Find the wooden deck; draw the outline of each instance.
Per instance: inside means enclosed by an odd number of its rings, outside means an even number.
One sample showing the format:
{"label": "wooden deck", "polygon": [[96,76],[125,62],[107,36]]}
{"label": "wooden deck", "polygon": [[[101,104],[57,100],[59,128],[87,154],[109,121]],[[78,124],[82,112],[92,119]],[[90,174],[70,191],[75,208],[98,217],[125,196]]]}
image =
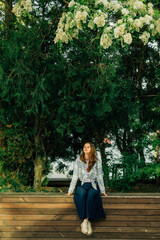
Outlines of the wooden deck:
{"label": "wooden deck", "polygon": [[160,194],[111,194],[107,197],[102,197],[104,208],[107,216],[105,220],[92,222],[93,230],[94,231],[93,235],[89,236],[84,235],[80,230],[80,221],[77,215],[73,200],[73,196],[68,197],[63,194],[45,193],[0,193],[0,240],[28,240],[26,239],[35,240],[71,240],[76,239],[80,240],[85,239],[99,239],[116,240],[120,239],[127,240],[142,240],[153,239],[157,240],[160,239]]}

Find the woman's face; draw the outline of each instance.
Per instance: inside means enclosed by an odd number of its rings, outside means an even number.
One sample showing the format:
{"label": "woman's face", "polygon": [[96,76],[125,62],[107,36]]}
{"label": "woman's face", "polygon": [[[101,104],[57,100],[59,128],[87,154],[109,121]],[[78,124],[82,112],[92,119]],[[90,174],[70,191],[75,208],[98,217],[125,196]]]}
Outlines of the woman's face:
{"label": "woman's face", "polygon": [[91,148],[89,143],[86,143],[83,148],[83,152],[86,153],[90,153],[91,152]]}

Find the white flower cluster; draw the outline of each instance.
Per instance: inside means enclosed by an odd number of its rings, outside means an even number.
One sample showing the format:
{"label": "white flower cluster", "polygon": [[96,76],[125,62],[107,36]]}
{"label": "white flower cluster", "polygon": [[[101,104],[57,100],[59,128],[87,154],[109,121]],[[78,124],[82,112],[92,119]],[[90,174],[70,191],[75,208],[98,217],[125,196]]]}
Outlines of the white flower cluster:
{"label": "white flower cluster", "polygon": [[69,8],[73,7],[76,3],[75,4],[74,0],[72,0],[68,5]]}
{"label": "white flower cluster", "polygon": [[5,3],[1,1],[0,2],[0,10],[5,11]]}
{"label": "white flower cluster", "polygon": [[149,33],[145,31],[139,38],[140,39],[141,39],[145,46],[147,44],[150,37],[150,33]]}
{"label": "white flower cluster", "polygon": [[[73,38],[76,38],[77,40],[79,32],[78,27],[76,24],[76,22],[72,17],[72,16],[73,15],[69,16],[71,14],[63,13],[61,18],[58,24],[58,28],[56,32],[56,36],[54,40],[55,44],[56,43],[60,40],[65,43],[68,43],[69,40],[73,40]],[[70,29],[72,29],[73,27],[73,29],[70,34],[68,31]],[[63,21],[66,20],[66,22]],[[75,27],[76,25],[76,29]]]}
{"label": "white flower cluster", "polygon": [[79,39],[78,38],[79,30],[82,30],[82,23],[85,24],[87,20],[88,13],[90,12],[89,8],[85,5],[81,5],[73,0],[69,3],[68,7],[71,8],[74,6],[75,6],[75,8],[73,12],[63,13],[58,24],[58,28],[56,32],[56,36],[54,40],[54,41],[56,44],[59,40],[63,42],[68,43],[69,40],[73,40],[73,38]]}
{"label": "white flower cluster", "polygon": [[95,0],[95,6],[97,6],[101,4],[105,7],[103,8],[106,9],[110,6],[110,3],[106,0]]}
{"label": "white flower cluster", "polygon": [[65,43],[68,43],[69,39],[69,37],[66,33],[66,32],[61,29],[58,29],[57,34],[55,39],[55,43],[59,41],[60,40]]}
{"label": "white flower cluster", "polygon": [[88,13],[85,11],[80,11],[80,10],[76,12],[75,17],[76,22],[77,26],[78,29],[82,30],[82,22],[85,23],[86,23],[86,21]]}
{"label": "white flower cluster", "polygon": [[28,12],[32,11],[32,4],[31,0],[22,0],[17,3],[15,5],[12,10],[12,11],[17,17],[21,17],[22,14],[24,10]]}
{"label": "white flower cluster", "polygon": [[139,32],[140,28],[144,27],[143,26],[143,21],[140,19],[135,19],[132,24],[133,28],[137,29],[135,30]]}
{"label": "white flower cluster", "polygon": [[114,11],[115,13],[122,9],[124,7],[118,2],[112,2],[114,3],[110,3],[109,9]]}
{"label": "white flower cluster", "polygon": [[159,19],[155,21],[155,29],[152,30],[152,34],[153,36],[157,34],[157,33],[160,34],[160,19]]}
{"label": "white flower cluster", "polygon": [[95,13],[93,22],[98,26],[96,27],[103,27],[105,24],[105,19],[107,18],[107,14],[102,12],[103,11],[99,10]]}
{"label": "white flower cluster", "polygon": [[112,44],[112,41],[108,34],[103,34],[101,37],[100,41],[100,45],[105,49],[109,48]]}
{"label": "white flower cluster", "polygon": [[72,8],[75,4],[76,8],[73,12],[63,13],[58,24],[58,28],[56,32],[56,36],[54,40],[54,41],[56,44],[59,40],[63,42],[68,43],[69,40],[73,40],[73,38],[78,38],[79,30],[82,30],[82,23],[85,24],[87,20],[87,18],[89,11],[90,11],[88,7],[84,5],[81,5],[73,0],[69,3],[69,8]]}
{"label": "white flower cluster", "polygon": [[149,15],[153,16],[154,14],[153,6],[152,3],[148,3],[148,11]]}
{"label": "white flower cluster", "polygon": [[132,8],[138,11],[142,11],[146,10],[146,7],[144,3],[140,1],[135,1],[132,6],[134,7]]}
{"label": "white flower cluster", "polygon": [[153,29],[154,27],[153,23],[152,25],[151,22],[153,19],[153,17],[147,14],[143,17],[138,18],[140,19],[135,19],[132,23],[133,28],[137,29],[135,30],[139,32],[140,28],[144,28],[142,27],[146,24],[147,25],[151,25],[153,26],[149,27],[149,29]]}
{"label": "white flower cluster", "polygon": [[88,23],[88,27],[93,30],[95,26],[94,21],[93,23],[93,19],[91,19]]}
{"label": "white flower cluster", "polygon": [[[145,4],[143,0],[131,0],[125,1],[121,3],[117,1],[101,0],[95,0],[95,7],[88,2],[87,5],[82,5],[75,0],[71,0],[68,6],[69,8],[68,13],[63,14],[59,22],[57,31],[56,32],[55,43],[60,40],[63,42],[67,43],[68,41],[78,37],[79,32],[83,30],[83,33],[86,27],[92,30],[99,28],[98,33],[103,32],[100,36],[100,45],[105,49],[109,48],[114,42],[120,42],[124,47],[124,43],[130,45],[133,40],[135,32],[138,32],[140,40],[146,45],[151,37],[157,35],[155,34],[160,34],[160,19],[155,19],[155,13],[153,8],[152,3]],[[120,17],[116,22],[111,24],[113,26],[110,26],[110,15],[118,13]],[[135,35],[137,38],[137,33]],[[89,10],[89,6],[91,7]],[[88,31],[88,29],[85,30]]]}
{"label": "white flower cluster", "polygon": [[132,42],[132,35],[129,33],[127,33],[123,35],[124,41],[125,43],[130,45]]}
{"label": "white flower cluster", "polygon": [[119,26],[114,29],[114,36],[115,38],[119,38],[119,37],[124,35],[125,31],[125,24],[123,24]]}
{"label": "white flower cluster", "polygon": [[125,8],[124,7],[121,11],[124,16],[128,15],[129,14],[129,10]]}

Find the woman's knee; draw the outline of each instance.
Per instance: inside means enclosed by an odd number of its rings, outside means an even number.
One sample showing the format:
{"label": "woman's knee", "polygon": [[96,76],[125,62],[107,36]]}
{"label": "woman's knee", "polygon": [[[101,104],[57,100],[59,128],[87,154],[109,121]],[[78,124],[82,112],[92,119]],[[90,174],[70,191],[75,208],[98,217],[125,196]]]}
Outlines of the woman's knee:
{"label": "woman's knee", "polygon": [[82,198],[84,198],[86,196],[87,192],[82,186],[78,186],[76,190],[76,194]]}
{"label": "woman's knee", "polygon": [[97,197],[99,195],[99,191],[93,188],[91,188],[90,190],[89,188],[88,195],[88,199],[91,199]]}

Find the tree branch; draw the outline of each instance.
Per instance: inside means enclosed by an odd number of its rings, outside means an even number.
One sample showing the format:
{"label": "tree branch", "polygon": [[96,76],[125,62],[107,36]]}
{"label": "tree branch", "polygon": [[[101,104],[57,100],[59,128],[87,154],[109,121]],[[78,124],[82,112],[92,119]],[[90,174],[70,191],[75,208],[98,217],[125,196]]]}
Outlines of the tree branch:
{"label": "tree branch", "polygon": [[62,0],[66,3],[68,4],[70,3],[65,0]]}

